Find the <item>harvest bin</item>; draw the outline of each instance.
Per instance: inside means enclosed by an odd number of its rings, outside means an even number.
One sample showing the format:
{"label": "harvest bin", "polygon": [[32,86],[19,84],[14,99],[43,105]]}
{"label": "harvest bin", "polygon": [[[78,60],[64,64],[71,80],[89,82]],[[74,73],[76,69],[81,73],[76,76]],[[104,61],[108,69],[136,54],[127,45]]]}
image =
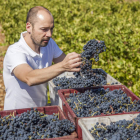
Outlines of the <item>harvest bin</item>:
{"label": "harvest bin", "polygon": [[[66,119],[66,118],[63,113],[59,106],[46,106],[42,107],[35,107],[39,112],[44,113],[50,115],[52,115],[54,113],[59,113],[59,119],[61,120]],[[28,109],[30,112],[31,108],[25,108],[23,109],[9,110],[4,111],[0,111],[0,113],[1,117],[5,117],[4,116],[12,114],[12,115],[14,114],[15,116],[18,115],[22,114],[23,112],[27,112]],[[78,133],[74,132],[70,135],[56,138],[52,138],[40,139],[41,140],[60,140],[62,139],[67,140],[71,139],[72,140],[79,140],[74,138],[77,138],[77,134]]]}
{"label": "harvest bin", "polygon": [[[56,105],[60,106],[61,110],[62,108],[62,104],[61,100],[58,95],[57,91],[55,89],[56,86],[54,85],[53,80],[50,80],[48,83],[49,87],[49,91],[50,95],[51,105]],[[61,74],[57,77],[64,77],[65,76],[67,78],[75,77],[73,74],[73,72],[65,72]]]}
{"label": "harvest bin", "polygon": [[[62,102],[58,95],[58,93],[56,89],[54,88],[56,87],[53,82],[53,80],[50,80],[48,83],[49,87],[49,91],[50,95],[51,105],[59,105],[61,109],[63,109],[62,106]],[[98,69],[100,70],[106,75],[106,79],[108,84],[114,83],[118,82],[119,83],[114,85],[122,85],[120,82],[115,79],[110,75],[106,73],[103,69]],[[65,76],[67,78],[75,77],[73,74],[73,72],[67,72],[63,73],[57,77],[64,77]]]}
{"label": "harvest bin", "polygon": [[[64,89],[58,90],[58,93],[62,101],[63,107],[63,111],[64,115],[76,125],[76,129],[78,136],[79,139],[81,140],[82,138],[82,133],[78,125],[78,120],[81,118],[92,118],[90,117],[77,117],[69,105],[66,100],[67,97],[69,97],[70,93],[75,93],[80,92],[82,93],[87,90],[90,89],[104,88],[105,89],[109,88],[111,91],[115,89],[121,89],[128,95],[126,96],[130,96],[132,99],[133,102],[136,98],[136,100],[140,100],[140,98],[139,98],[126,87],[127,86],[121,85],[111,85],[109,86],[105,86],[86,88],[69,89]],[[111,115],[100,114],[102,115],[92,116],[94,117],[105,116],[109,116]],[[128,114],[128,112],[124,112],[126,113],[117,113],[120,114]]]}
{"label": "harvest bin", "polygon": [[96,126],[96,122],[103,123],[107,125],[110,125],[111,122],[117,122],[117,121],[125,119],[126,120],[131,120],[135,118],[136,118],[139,113],[135,113],[137,114],[129,114],[117,115],[107,116],[99,117],[95,118],[97,117],[91,118],[83,118],[78,120],[78,123],[80,127],[82,130],[82,136],[83,140],[95,140],[91,133],[90,134],[89,129],[91,129],[95,124]]}

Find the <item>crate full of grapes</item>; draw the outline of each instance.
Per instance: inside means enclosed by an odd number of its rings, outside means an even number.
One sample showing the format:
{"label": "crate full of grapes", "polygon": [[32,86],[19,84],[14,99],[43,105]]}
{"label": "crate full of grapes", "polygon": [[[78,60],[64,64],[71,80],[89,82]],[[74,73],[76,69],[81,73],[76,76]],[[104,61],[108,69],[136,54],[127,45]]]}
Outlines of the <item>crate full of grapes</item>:
{"label": "crate full of grapes", "polygon": [[63,108],[63,112],[68,119],[72,121],[76,125],[76,129],[78,136],[79,140],[80,139],[82,135],[78,125],[78,119],[86,117],[93,117],[106,116],[114,114],[126,114],[130,112],[140,112],[140,102],[139,98],[126,87],[127,86],[121,85],[116,85],[112,86],[105,86],[89,88],[69,89],[62,89],[58,91],[58,93],[62,101]]}
{"label": "crate full of grapes", "polygon": [[51,103],[53,105],[59,105],[62,110],[62,102],[58,95],[58,92],[56,92],[60,89],[68,89],[75,88],[92,87],[104,85],[121,85],[121,83],[119,82],[111,76],[104,71],[105,70],[99,69],[92,69],[93,71],[93,77],[91,79],[87,78],[83,78],[82,76],[80,77],[75,77],[75,76],[72,72],[68,72],[64,73],[61,75],[48,82],[49,86],[49,88]]}
{"label": "crate full of grapes", "polygon": [[[53,82],[53,80],[50,80],[48,83],[50,96],[51,104],[52,105],[56,105],[60,106],[61,110],[62,108],[62,104],[61,100],[58,95],[56,88],[56,87]],[[58,77],[61,78],[63,77],[70,78],[74,77],[73,72],[65,72],[63,73],[57,77],[58,79]]]}
{"label": "crate full of grapes", "polygon": [[75,131],[75,126],[71,121],[67,120],[59,106],[45,106],[47,107],[27,108],[23,109],[9,110],[1,111],[0,114],[0,139],[5,140],[31,140],[35,139],[54,140],[60,140],[62,139],[67,140],[71,139],[76,140],[75,138],[77,138],[77,134]]}
{"label": "crate full of grapes", "polygon": [[118,115],[106,116],[94,118],[83,118],[78,120],[78,125],[79,123],[80,128],[82,131],[82,136],[83,140],[139,140],[140,138],[140,114],[138,113],[134,113],[136,114],[128,114]]}

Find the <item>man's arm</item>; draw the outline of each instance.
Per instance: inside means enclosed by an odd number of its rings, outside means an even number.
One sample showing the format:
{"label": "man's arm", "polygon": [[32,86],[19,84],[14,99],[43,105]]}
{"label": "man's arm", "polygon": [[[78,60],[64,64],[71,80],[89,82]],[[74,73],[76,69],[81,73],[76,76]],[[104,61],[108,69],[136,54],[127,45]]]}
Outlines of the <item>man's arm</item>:
{"label": "man's arm", "polygon": [[80,71],[80,68],[76,68],[82,63],[81,60],[81,55],[73,52],[74,53],[69,53],[64,59],[63,61],[46,68],[33,70],[28,64],[24,64],[18,65],[18,66],[14,68],[13,73],[17,78],[23,82],[27,83],[30,86],[41,84],[50,80],[62,73],[66,71]]}
{"label": "man's arm", "polygon": [[53,61],[55,64],[60,62],[63,61],[66,56],[65,53],[62,53],[58,58],[54,58]]}

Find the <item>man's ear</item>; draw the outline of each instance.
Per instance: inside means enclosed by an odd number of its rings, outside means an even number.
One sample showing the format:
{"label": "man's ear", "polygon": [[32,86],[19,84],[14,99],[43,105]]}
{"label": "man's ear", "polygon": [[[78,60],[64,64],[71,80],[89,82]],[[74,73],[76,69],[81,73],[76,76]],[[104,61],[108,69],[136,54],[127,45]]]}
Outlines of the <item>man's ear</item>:
{"label": "man's ear", "polygon": [[27,22],[26,25],[26,29],[29,34],[30,34],[32,30],[32,26],[30,22]]}

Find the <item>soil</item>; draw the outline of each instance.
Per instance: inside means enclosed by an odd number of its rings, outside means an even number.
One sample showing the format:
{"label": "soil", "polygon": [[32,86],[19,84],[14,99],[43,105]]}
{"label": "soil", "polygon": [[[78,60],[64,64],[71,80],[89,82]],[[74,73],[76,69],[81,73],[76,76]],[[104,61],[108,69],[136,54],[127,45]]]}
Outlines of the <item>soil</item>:
{"label": "soil", "polygon": [[[5,92],[5,86],[4,85],[2,72],[3,68],[3,62],[4,56],[2,55],[4,51],[5,52],[6,51],[8,47],[6,46],[0,46],[0,111],[4,110],[3,109],[4,104]],[[4,32],[3,34],[2,32],[2,28],[0,24],[0,44],[3,44],[5,40]]]}

